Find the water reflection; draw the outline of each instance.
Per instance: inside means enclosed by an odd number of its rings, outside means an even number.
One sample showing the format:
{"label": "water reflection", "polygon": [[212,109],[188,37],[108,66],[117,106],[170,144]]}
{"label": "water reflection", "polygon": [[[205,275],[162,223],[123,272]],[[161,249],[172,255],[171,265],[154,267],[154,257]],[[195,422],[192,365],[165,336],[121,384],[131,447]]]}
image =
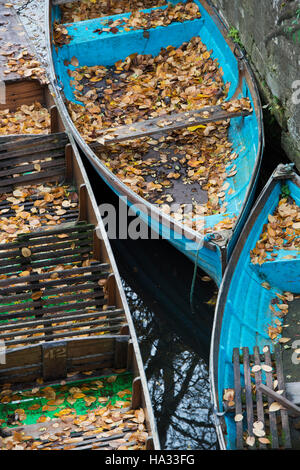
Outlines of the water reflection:
{"label": "water reflection", "polygon": [[[192,313],[189,299],[194,267],[190,261],[164,240],[110,240],[118,267],[124,283],[125,292],[134,321],[143,359],[162,449],[215,449],[217,440],[211,416],[208,368],[208,361],[211,331],[214,312],[214,301],[216,294],[216,288],[213,282],[202,282],[204,273],[198,270],[194,292]],[[97,176],[85,157],[84,161],[98,203],[112,203],[118,209],[118,199]]]}
{"label": "water reflection", "polygon": [[194,351],[169,327],[168,323],[156,315],[131,288],[125,285],[125,290],[131,311],[133,315],[137,333],[140,341],[141,352],[143,356],[150,394],[156,420],[162,448],[169,449],[216,449],[216,439],[215,432],[208,407],[210,402],[207,363]]}
{"label": "water reflection", "polygon": [[169,449],[216,449],[216,436],[211,417],[208,369],[207,363],[214,306],[210,302],[215,293],[214,283],[200,281],[204,273],[198,272],[193,305],[195,314],[191,314],[189,295],[193,270],[193,265],[165,241],[114,241],[112,245],[124,283],[125,292],[134,321],[144,362],[152,402],[162,448]]}

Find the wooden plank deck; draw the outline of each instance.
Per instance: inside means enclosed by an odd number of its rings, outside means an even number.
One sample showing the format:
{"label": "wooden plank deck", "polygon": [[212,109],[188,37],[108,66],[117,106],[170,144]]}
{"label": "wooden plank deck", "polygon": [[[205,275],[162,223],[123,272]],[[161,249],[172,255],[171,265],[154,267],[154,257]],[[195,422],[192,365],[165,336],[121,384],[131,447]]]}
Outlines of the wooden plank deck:
{"label": "wooden plank deck", "polygon": [[[273,402],[286,400],[286,393],[280,347],[276,347],[274,355],[270,353],[269,346],[265,346],[262,353],[257,346],[253,349],[253,355],[249,355],[249,349],[245,346],[240,352],[236,347],[233,351],[234,389],[234,404],[230,408],[225,400],[224,406],[228,413],[234,413],[233,417],[236,425],[236,448],[242,450],[265,449],[289,449],[293,447],[291,438],[289,413],[293,412]],[[271,404],[276,410],[272,410]]]}
{"label": "wooden plank deck", "polygon": [[[186,128],[191,126],[204,125],[211,122],[221,121],[234,118],[235,117],[244,117],[251,114],[253,110],[247,110],[245,109],[234,112],[230,112],[222,108],[221,104],[216,106],[208,106],[201,108],[203,109],[179,113],[174,113],[166,115],[162,115],[158,117],[137,122],[130,125],[125,125],[120,127],[105,129],[102,136],[96,140],[101,144],[110,144],[120,142],[126,140],[149,136],[159,133],[163,133]],[[95,147],[97,144],[93,144]]]}

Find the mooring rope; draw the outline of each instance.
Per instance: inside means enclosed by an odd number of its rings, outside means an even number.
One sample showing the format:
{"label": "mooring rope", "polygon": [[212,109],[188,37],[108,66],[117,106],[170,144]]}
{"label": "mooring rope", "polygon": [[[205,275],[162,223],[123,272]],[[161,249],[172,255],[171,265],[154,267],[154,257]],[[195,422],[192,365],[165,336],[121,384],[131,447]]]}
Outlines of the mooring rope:
{"label": "mooring rope", "polygon": [[192,314],[194,315],[195,313],[193,305],[193,299],[195,284],[197,274],[198,262],[198,258],[200,247],[203,242],[204,241],[200,240],[198,246],[195,260],[194,264],[194,268],[192,281],[191,286],[189,299],[190,301],[190,306]]}

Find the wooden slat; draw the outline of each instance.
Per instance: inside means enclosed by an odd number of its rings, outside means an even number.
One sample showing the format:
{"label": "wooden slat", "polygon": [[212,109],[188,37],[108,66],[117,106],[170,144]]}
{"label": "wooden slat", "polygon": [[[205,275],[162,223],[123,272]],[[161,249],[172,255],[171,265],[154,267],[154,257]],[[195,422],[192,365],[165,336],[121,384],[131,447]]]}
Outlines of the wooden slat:
{"label": "wooden slat", "polygon": [[[107,144],[119,142],[130,139],[138,138],[185,128],[197,125],[204,125],[211,122],[227,120],[236,117],[244,117],[250,115],[252,111],[243,110],[235,112],[228,112],[219,105],[215,106],[206,106],[199,110],[195,110],[182,113],[175,113],[163,115],[159,117],[137,122],[130,125],[125,125],[120,127],[107,129],[103,131],[102,139],[103,137],[103,144]],[[92,144],[96,146],[98,144]]]}
{"label": "wooden slat", "polygon": [[125,318],[123,309],[116,309],[112,310],[98,311],[86,313],[79,315],[73,313],[56,315],[52,317],[48,317],[36,320],[29,319],[21,322],[15,321],[9,324],[5,324],[0,327],[0,331],[7,331],[20,328],[29,328],[33,326],[44,325],[55,323],[60,323],[69,321],[82,320],[89,318],[94,318],[106,316],[109,317],[104,321],[110,321],[110,319],[114,320],[114,318]]}
{"label": "wooden slat", "polygon": [[35,345],[25,349],[22,348],[11,351],[8,350],[6,353],[6,364],[0,364],[0,373],[3,374],[3,371],[7,371],[9,369],[13,369],[14,367],[19,368],[19,367],[31,366],[32,364],[36,364],[41,363],[42,354],[40,346]]}
{"label": "wooden slat", "polygon": [[102,365],[104,361],[108,367],[112,368],[114,364],[114,351],[112,350],[113,351],[109,351],[102,353],[102,352],[97,354],[84,356],[81,357],[68,359],[68,368],[74,368],[78,366],[80,366],[83,370],[83,367],[89,365],[89,367],[93,367],[94,369],[98,369],[103,366]]}
{"label": "wooden slat", "polygon": [[78,221],[83,222],[81,221],[86,221],[87,223],[88,217],[88,197],[87,188],[85,184],[80,185],[79,194],[79,212]]}
{"label": "wooden slat", "polygon": [[[259,386],[262,382],[262,373],[260,369],[259,371],[255,372],[256,394],[256,405],[257,415],[258,421],[262,422],[265,430],[265,427],[264,410],[262,393],[259,389]],[[261,366],[259,347],[255,346],[253,349],[254,355],[254,364],[258,366]],[[260,442],[259,443],[259,447],[262,449],[266,449],[267,445]]]}
{"label": "wooden slat", "polygon": [[[101,290],[97,288],[95,283],[88,283],[86,284],[80,284],[70,285],[63,287],[48,290],[44,290],[43,293],[42,298],[50,297],[63,300],[64,298],[62,294],[70,294],[76,291],[76,295],[78,292],[89,291],[93,295],[97,289],[97,291]],[[15,295],[8,297],[0,297],[0,304],[8,304],[14,302],[18,302],[26,300],[32,301],[32,292],[41,290],[39,284],[33,283],[32,285],[25,288],[26,292]],[[95,295],[96,298],[99,295]],[[87,294],[87,292],[84,293]],[[80,294],[81,299],[82,298]]]}
{"label": "wooden slat", "polygon": [[294,416],[300,416],[300,408],[285,397],[284,396],[279,394],[271,388],[261,383],[260,388],[260,389],[265,395],[269,397],[274,401],[280,404],[285,407],[285,409],[289,412]]}
{"label": "wooden slat", "polygon": [[46,255],[41,256],[32,258],[32,263],[28,262],[20,262],[17,264],[13,264],[9,267],[9,262],[7,267],[2,267],[1,272],[3,274],[15,274],[22,270],[22,268],[28,267],[31,264],[32,269],[43,268],[49,268],[55,266],[59,264],[71,264],[76,265],[76,263],[81,263],[84,261],[84,257],[81,255],[88,255],[90,249],[86,248],[77,251],[77,253],[61,253],[61,256],[57,257],[51,259],[50,254],[47,260]]}
{"label": "wooden slat", "polygon": [[[63,239],[59,239],[49,240],[51,242],[53,241],[54,243],[49,243],[37,244],[37,240],[33,246],[30,245],[30,250],[33,256],[48,251],[50,252],[56,250],[62,251],[67,249],[74,244],[74,253],[76,253],[76,248],[81,247],[88,246],[90,249],[91,242],[91,238],[87,238],[89,234],[84,233],[75,237]],[[8,260],[15,256],[20,256],[21,248],[28,245],[28,243],[17,243],[15,250],[5,250],[2,254],[0,250],[0,259],[4,259]]]}
{"label": "wooden slat", "polygon": [[58,132],[59,130],[59,117],[58,110],[55,104],[50,108],[50,117],[51,127],[50,132],[53,134]]}
{"label": "wooden slat", "polygon": [[42,161],[51,158],[54,162],[58,161],[63,160],[64,156],[62,147],[58,149],[50,151],[52,152],[49,155],[49,151],[36,154],[31,153],[29,154],[23,154],[22,156],[18,157],[11,158],[9,157],[1,160],[0,164],[0,168],[4,168],[3,172],[10,167],[9,173],[14,170],[14,174],[18,174],[19,170],[22,170],[24,163],[28,163],[35,161]]}
{"label": "wooden slat", "polygon": [[83,231],[85,232],[90,229],[94,229],[95,226],[91,224],[81,223],[77,222],[79,223],[71,223],[67,225],[67,224],[63,226],[59,226],[55,228],[47,230],[48,231],[38,232],[39,231],[23,234],[18,237],[18,241],[26,240],[30,239],[30,241],[34,238],[40,238],[47,237],[50,235],[54,235],[65,234],[74,232],[78,233]]}
{"label": "wooden slat", "polygon": [[[67,302],[62,305],[57,305],[50,307],[43,307],[43,303],[44,302],[37,301],[34,303],[35,307],[42,307],[38,310],[39,315],[52,314],[60,312],[65,311],[65,312],[73,310],[73,311],[78,310],[82,311],[84,309],[92,307],[97,307],[102,306],[105,302],[104,297],[100,297],[89,301],[90,300],[73,303],[67,303]],[[11,320],[17,318],[26,317],[37,314],[36,310],[33,312],[32,310],[26,309],[26,304],[22,304],[20,311],[16,311],[19,309],[15,309],[12,313],[2,313],[0,316],[0,320]],[[11,311],[13,309],[6,309],[1,307],[1,312]],[[57,302],[53,302],[53,304]],[[63,300],[60,301],[63,302]]]}
{"label": "wooden slat", "polygon": [[52,144],[48,149],[53,149],[53,143],[55,146],[57,144],[62,147],[66,145],[68,141],[67,133],[61,132],[60,133],[52,134],[28,136],[24,135],[20,136],[13,136],[7,141],[3,143],[0,140],[0,155],[4,154],[4,152],[14,151],[17,149],[22,149],[26,154],[26,148],[29,154],[31,148],[34,152],[34,150],[42,146],[45,151],[45,145]]}
{"label": "wooden slat", "polygon": [[[86,239],[91,240],[93,233],[93,227],[86,226],[85,230],[83,226],[77,228],[73,220],[56,226],[55,230],[44,227],[33,232],[32,231],[28,237],[26,233],[19,236],[16,241],[10,243],[6,243],[4,249],[4,245],[0,245],[0,252],[3,250],[8,250],[16,248],[28,247],[29,245],[33,250],[35,245],[39,247],[43,245],[56,244],[58,248],[62,242],[66,243],[68,241],[80,243],[80,241]],[[68,230],[69,225],[73,226],[73,230]],[[65,237],[59,237],[59,235],[68,235]]]}
{"label": "wooden slat", "polygon": [[[47,444],[44,443],[39,446],[38,445],[38,449],[42,449],[61,450],[65,449],[80,450],[89,450],[93,449],[106,448],[115,449],[121,445],[121,444],[118,444],[119,439],[123,439],[126,440],[126,437],[130,437],[132,433],[132,429],[128,429],[127,432],[119,433],[104,438],[98,437],[100,435],[90,436],[85,438],[81,441],[67,444],[62,444],[49,441]],[[126,446],[130,447],[136,444],[136,441],[130,440],[132,441],[121,442],[122,446]]]}
{"label": "wooden slat", "polygon": [[105,288],[107,293],[108,298],[107,301],[108,305],[114,305],[116,302],[116,287],[117,289],[115,277],[114,273],[110,273],[107,279]]}
{"label": "wooden slat", "polygon": [[87,336],[90,335],[103,334],[107,332],[120,332],[120,324],[115,325],[111,325],[106,327],[92,328],[88,330],[76,331],[70,331],[62,333],[55,333],[47,335],[44,335],[40,337],[36,337],[6,341],[6,346],[9,347],[22,344],[32,344],[37,343],[43,341],[53,341],[70,337],[73,337],[85,335]]}
{"label": "wooden slat", "polygon": [[114,351],[115,335],[108,335],[103,336],[82,338],[78,338],[69,342],[68,347],[68,358],[76,358],[85,356],[107,352]]}
{"label": "wooden slat", "polygon": [[[276,414],[270,412],[269,417],[271,434],[272,438],[272,442],[271,444],[273,449],[278,449],[279,446],[277,429]],[[269,346],[265,347],[266,352],[264,353],[266,366],[267,365],[268,365],[272,367],[272,364],[270,350]],[[273,387],[272,372],[265,372],[266,376],[266,382],[267,386],[273,390]],[[274,400],[268,396],[268,405],[270,406],[271,404]]]}
{"label": "wooden slat", "polygon": [[13,190],[16,185],[35,184],[44,182],[63,181],[64,177],[63,168],[58,167],[58,168],[45,172],[42,171],[14,178],[10,181],[5,180],[1,181],[0,179],[0,192],[8,192]]}
{"label": "wooden slat", "polygon": [[72,146],[69,142],[65,147],[65,160],[66,166],[65,181],[71,183],[72,183],[73,179],[73,151]]}
{"label": "wooden slat", "polygon": [[36,381],[36,379],[41,377],[42,373],[42,367],[40,366],[37,368],[32,368],[34,369],[30,372],[22,372],[18,374],[10,374],[9,370],[4,377],[0,377],[0,383],[3,384],[7,383],[9,380],[9,383],[23,383],[23,387],[25,383],[31,383],[35,381]]}
{"label": "wooden slat", "polygon": [[[236,415],[243,414],[242,404],[241,391],[241,387],[240,364],[240,353],[238,348],[234,348],[233,353],[234,380],[235,398],[234,397],[235,405],[235,409]],[[236,443],[237,449],[243,449],[243,424],[241,420],[236,423]]]}
{"label": "wooden slat", "polygon": [[[17,175],[21,175],[28,172],[32,172],[33,173],[37,171],[35,168],[35,164],[31,164],[26,161],[26,163],[19,165],[14,164],[14,166],[10,168],[6,168],[2,171],[0,171],[0,177],[6,177],[6,180],[10,178],[13,183]],[[63,167],[64,170],[65,163],[64,158],[58,157],[60,158],[52,159],[52,156],[51,160],[46,160],[46,161],[39,160],[39,163],[40,171],[46,170],[57,167]],[[48,154],[48,159],[50,158]]]}
{"label": "wooden slat", "polygon": [[[60,367],[60,374],[63,375],[67,372],[79,372],[94,369],[100,370],[104,368],[109,369],[114,367],[115,349],[116,340],[121,340],[121,342],[128,342],[129,336],[109,335],[101,336],[67,339],[64,341],[53,341],[48,344],[44,344],[36,346],[22,347],[21,348],[7,351],[7,364],[0,366],[0,382],[2,383],[9,380],[13,382],[24,381],[28,382],[33,381],[43,373],[45,377],[50,377],[55,368],[55,361],[63,361],[64,363],[61,367],[58,363],[56,367]],[[58,380],[57,373],[53,372],[54,378]],[[71,382],[72,379],[65,379]]]}
{"label": "wooden slat", "polygon": [[[65,285],[67,283],[66,289],[80,289],[80,285],[81,286],[85,285],[82,283],[87,283],[86,285],[90,286],[93,284],[89,284],[88,281],[95,281],[97,282],[101,279],[106,279],[110,272],[100,272],[96,274],[85,274],[84,276],[80,276],[76,279],[74,276],[66,279],[56,279],[51,281],[41,282],[37,284],[40,289],[49,289],[60,286],[61,284]],[[21,293],[28,290],[27,284],[23,285],[23,282],[21,285],[15,286],[5,289],[1,292],[0,301],[5,299],[4,295],[15,293]],[[36,280],[35,274],[30,275],[35,279],[33,285]],[[81,268],[74,268],[74,271],[76,271]],[[49,293],[54,292],[50,290]],[[28,278],[28,276],[25,277]],[[15,282],[15,280],[12,281]]]}
{"label": "wooden slat", "polygon": [[67,374],[67,344],[64,340],[60,342],[52,343],[46,343],[42,344],[42,357],[43,377],[44,381],[47,380],[62,378],[65,378]]}
{"label": "wooden slat", "polygon": [[49,142],[48,140],[43,143],[37,143],[33,141],[30,145],[26,140],[26,147],[19,145],[19,147],[13,145],[14,141],[10,142],[10,147],[3,148],[6,144],[0,145],[0,162],[7,160],[12,160],[15,158],[19,158],[24,157],[27,153],[36,157],[38,161],[40,155],[44,156],[47,152],[50,157],[52,151],[58,150],[63,152],[65,144],[68,142],[65,138],[60,140],[58,138],[56,142]]}
{"label": "wooden slat", "polygon": [[[252,391],[252,387],[250,371],[250,366],[249,349],[246,347],[242,348],[243,356],[244,376],[245,386],[246,408],[247,419],[248,435],[253,438],[253,425],[254,419],[253,406]],[[254,447],[249,446],[249,449],[253,449]]]}
{"label": "wooden slat", "polygon": [[[276,344],[274,349],[275,355],[276,370],[278,383],[278,389],[283,391],[283,396],[286,397],[286,390],[284,377],[283,372],[282,356],[281,352],[281,348],[280,344]],[[288,412],[282,409],[280,412],[281,413],[281,417],[283,432],[283,436],[284,444],[285,448],[292,448],[290,430]]]}
{"label": "wooden slat", "polygon": [[114,364],[114,368],[117,369],[123,369],[127,367],[128,342],[128,338],[125,337],[115,338],[115,347]]}
{"label": "wooden slat", "polygon": [[60,5],[68,3],[72,3],[77,1],[79,0],[52,0],[52,4],[55,5]]}
{"label": "wooden slat", "polygon": [[[133,369],[134,351],[133,343],[131,339],[130,339],[128,343],[127,361],[127,368],[128,370],[132,370]],[[122,328],[120,334],[127,334],[122,331],[123,330]],[[128,327],[128,325],[125,326]]]}
{"label": "wooden slat", "polygon": [[131,406],[133,410],[140,408],[142,404],[142,385],[141,378],[139,377],[135,377],[132,384],[132,402]]}
{"label": "wooden slat", "polygon": [[[3,290],[3,287],[8,286],[14,285],[11,289],[14,289],[15,285],[24,284],[29,281],[33,281],[38,282],[41,280],[46,280],[50,279],[52,272],[48,272],[39,274],[35,273],[30,276],[19,277],[0,280],[0,285],[1,293],[4,294],[12,291],[8,289]],[[104,269],[108,269],[109,265],[105,263],[102,263],[94,266],[76,267],[72,269],[67,269],[63,271],[56,271],[58,278],[57,280],[66,280],[69,276],[74,277],[74,283],[75,281],[76,275],[81,274],[97,272],[104,272]]]}
{"label": "wooden slat", "polygon": [[[63,323],[63,320],[57,321],[55,315],[48,324],[49,326],[44,325],[43,329],[39,329],[31,328],[27,326],[28,329],[21,331],[15,331],[9,330],[5,332],[0,335],[1,339],[5,339],[8,345],[8,338],[15,338],[15,339],[19,336],[40,334],[42,333],[46,336],[47,333],[55,333],[57,329],[58,331],[65,330],[74,330],[74,336],[84,334],[75,328],[82,328],[87,326],[91,327],[90,329],[91,331],[93,326],[99,326],[103,327],[103,331],[109,330],[110,326],[115,328],[117,326],[122,324],[124,320],[123,316],[110,317],[106,319],[91,319],[86,321],[82,321],[76,324],[72,323],[73,319],[71,318],[67,319],[68,324],[58,325],[56,323]],[[82,330],[84,333],[89,334],[89,330],[85,329],[86,330]],[[43,340],[42,336],[39,336],[39,340]],[[93,317],[93,315],[89,313],[89,317]],[[22,339],[20,339],[19,343],[22,343]],[[17,324],[14,328],[18,328]],[[42,325],[39,322],[38,326]],[[115,368],[122,368],[121,366]],[[108,326],[104,325],[108,324]],[[127,350],[127,344],[126,347]]]}

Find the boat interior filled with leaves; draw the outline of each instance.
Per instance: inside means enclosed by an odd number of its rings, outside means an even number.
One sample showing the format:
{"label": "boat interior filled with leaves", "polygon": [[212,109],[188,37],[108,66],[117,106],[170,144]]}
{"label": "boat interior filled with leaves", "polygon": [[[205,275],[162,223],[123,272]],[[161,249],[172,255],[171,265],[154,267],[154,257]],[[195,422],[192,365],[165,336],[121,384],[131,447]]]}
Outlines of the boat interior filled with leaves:
{"label": "boat interior filled with leaves", "polygon": [[142,2],[138,0],[125,1],[89,0],[75,1],[51,0],[47,12],[49,59],[52,63],[51,76],[61,112],[68,123],[74,137],[101,177],[119,197],[125,197],[129,206],[138,212],[140,217],[157,234],[166,238],[181,251],[198,264],[219,284],[226,264],[251,205],[263,146],[263,132],[260,101],[257,89],[247,62],[240,48],[228,37],[228,32],[208,0],[169,1],[157,0]]}
{"label": "boat interior filled with leaves", "polygon": [[221,449],[300,449],[300,406],[299,342],[300,262],[300,177],[287,165],[280,165],[275,171],[262,192],[253,209],[237,243],[225,273],[218,298],[212,339],[210,373],[212,394],[218,422],[217,429]]}
{"label": "boat interior filled with leaves", "polygon": [[[0,19],[4,42],[0,44],[1,53],[6,59],[1,62],[1,77],[5,84],[6,100],[0,125],[0,288],[0,444],[2,450],[112,449],[127,450],[160,448],[141,357],[132,320],[116,265],[87,175],[71,135],[66,132],[46,80],[41,85],[40,78],[45,76],[44,71],[31,51],[26,34],[11,5],[0,2]],[[5,72],[8,66],[13,68],[13,76]],[[11,38],[8,45],[6,36]]]}

